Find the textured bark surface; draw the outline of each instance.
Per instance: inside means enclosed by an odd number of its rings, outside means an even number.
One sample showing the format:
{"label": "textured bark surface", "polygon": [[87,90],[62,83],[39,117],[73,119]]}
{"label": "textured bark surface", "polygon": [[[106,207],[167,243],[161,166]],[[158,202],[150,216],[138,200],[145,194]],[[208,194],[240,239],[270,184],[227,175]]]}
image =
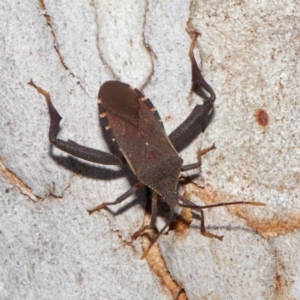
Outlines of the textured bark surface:
{"label": "textured bark surface", "polygon": [[[299,194],[300,170],[299,91],[300,11],[298,1],[233,1],[229,3],[222,1],[60,1],[5,1],[0,4],[0,96],[0,266],[0,299],[265,299],[300,299],[300,233],[300,203]],[[62,117],[60,138],[72,139],[81,144],[103,150],[109,149],[100,128],[96,100],[100,85],[107,80],[118,79],[142,90],[158,109],[168,133],[183,121],[200,99],[191,92],[191,74],[188,53],[192,30],[200,34],[195,52],[205,78],[215,90],[217,97],[214,115],[203,133],[180,153],[186,164],[195,162],[198,149],[207,147],[215,142],[217,149],[205,155],[202,160],[201,177],[180,189],[185,196],[199,204],[233,201],[262,201],[267,207],[244,207],[218,208],[206,211],[206,223],[211,232],[224,236],[223,242],[206,238],[199,234],[199,221],[186,209],[167,235],[162,235],[145,261],[139,259],[148,242],[146,238],[130,239],[148,218],[145,212],[145,194],[143,190],[120,206],[88,216],[87,210],[105,201],[112,201],[135,183],[134,176],[119,168],[94,165],[70,157],[58,150],[51,148],[48,139],[49,116],[45,99],[27,84],[31,78],[35,83],[51,93],[52,100]],[[158,218],[158,227],[163,226],[164,218]]]}

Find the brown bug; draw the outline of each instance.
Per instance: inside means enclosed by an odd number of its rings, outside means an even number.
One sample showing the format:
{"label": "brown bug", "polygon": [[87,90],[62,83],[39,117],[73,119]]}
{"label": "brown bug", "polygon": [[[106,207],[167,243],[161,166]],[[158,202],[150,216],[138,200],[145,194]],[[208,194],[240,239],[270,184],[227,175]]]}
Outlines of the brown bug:
{"label": "brown bug", "polygon": [[[190,46],[189,54],[192,66],[192,80],[194,89],[200,89],[204,97],[204,103],[196,106],[183,123],[168,136],[165,132],[163,124],[158,113],[150,101],[138,90],[124,83],[117,81],[107,81],[100,88],[98,99],[98,104],[102,126],[111,132],[112,138],[118,145],[123,157],[118,157],[109,153],[82,146],[71,140],[65,141],[56,138],[56,131],[62,118],[53,105],[49,94],[31,81],[31,85],[44,95],[47,101],[50,117],[49,139],[52,144],[61,150],[85,160],[100,164],[111,165],[123,164],[125,159],[136,176],[138,180],[136,185],[112,202],[105,202],[87,212],[92,213],[100,210],[110,205],[115,205],[123,201],[144,185],[149,187],[155,195],[152,200],[152,212],[150,224],[143,227],[135,233],[134,237],[138,236],[147,229],[154,227],[157,214],[157,199],[156,194],[160,195],[162,201],[166,202],[170,208],[170,214],[165,225],[153,239],[143,255],[144,258],[151,247],[173,220],[177,206],[190,208],[199,212],[201,216],[200,233],[205,236],[222,240],[222,236],[215,235],[205,230],[204,215],[203,209],[212,207],[241,204],[260,205],[265,205],[257,202],[246,202],[242,201],[202,206],[198,206],[177,193],[178,180],[180,172],[200,167],[200,160],[193,164],[183,166],[183,161],[178,154],[176,149],[181,145],[182,141],[199,129],[203,120],[213,108],[215,97],[215,93],[202,77],[201,72],[197,65],[193,52],[197,36],[196,34]],[[207,97],[201,89],[205,90],[211,96]],[[202,153],[207,152],[215,147],[203,150]]]}

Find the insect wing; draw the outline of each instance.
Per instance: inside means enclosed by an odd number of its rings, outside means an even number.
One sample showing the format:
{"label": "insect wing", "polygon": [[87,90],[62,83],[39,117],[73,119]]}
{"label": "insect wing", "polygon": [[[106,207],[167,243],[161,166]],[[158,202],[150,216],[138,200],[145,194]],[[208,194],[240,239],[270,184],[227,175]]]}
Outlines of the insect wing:
{"label": "insect wing", "polygon": [[101,87],[99,94],[100,101],[99,106],[101,115],[106,117],[109,126],[105,129],[111,129],[113,137],[116,141],[121,151],[138,179],[156,191],[161,194],[164,187],[174,190],[176,189],[178,176],[182,165],[182,161],[170,141],[164,130],[157,112],[149,100],[143,97],[142,93],[123,83],[114,81],[116,82],[110,82],[110,91],[106,94],[106,88]]}

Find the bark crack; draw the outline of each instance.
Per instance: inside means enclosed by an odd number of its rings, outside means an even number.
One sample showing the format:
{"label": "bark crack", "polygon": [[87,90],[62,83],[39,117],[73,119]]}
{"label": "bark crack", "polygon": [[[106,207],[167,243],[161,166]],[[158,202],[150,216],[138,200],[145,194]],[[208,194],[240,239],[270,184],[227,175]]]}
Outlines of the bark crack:
{"label": "bark crack", "polygon": [[62,54],[60,52],[57,39],[52,23],[51,17],[47,12],[45,4],[43,0],[39,0],[39,3],[42,15],[45,17],[46,22],[50,29],[51,35],[53,39],[53,46],[56,53],[58,57],[60,62],[63,67],[71,76],[71,77],[75,78],[77,82],[85,93],[87,92],[81,82],[81,79],[73,73],[67,65],[63,58]]}
{"label": "bark crack", "polygon": [[6,168],[1,159],[0,161],[0,172],[4,178],[8,181],[14,186],[18,188],[21,192],[22,194],[28,197],[33,201],[37,202],[38,201],[42,199],[33,194],[31,188],[30,188],[20,179],[11,171]]}

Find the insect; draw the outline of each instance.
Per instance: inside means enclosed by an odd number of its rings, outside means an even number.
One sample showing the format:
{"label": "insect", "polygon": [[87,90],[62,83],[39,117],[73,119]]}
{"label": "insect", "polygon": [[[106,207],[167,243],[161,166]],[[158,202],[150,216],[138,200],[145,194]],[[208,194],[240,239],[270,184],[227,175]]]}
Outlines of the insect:
{"label": "insect", "polygon": [[[70,154],[91,162],[107,165],[120,165],[127,162],[137,178],[137,183],[113,202],[105,202],[87,212],[92,213],[111,205],[115,205],[123,201],[143,186],[147,186],[153,191],[151,219],[150,224],[144,226],[134,234],[135,238],[146,230],[154,227],[157,215],[157,194],[170,208],[170,213],[165,225],[152,240],[149,247],[145,250],[142,257],[146,256],[150,248],[171,223],[174,218],[176,207],[187,207],[200,213],[201,218],[200,230],[201,234],[210,238],[215,238],[222,240],[223,236],[218,236],[206,231],[205,226],[203,209],[212,207],[241,204],[258,205],[265,205],[258,202],[246,202],[242,201],[227,203],[220,203],[212,205],[199,206],[177,193],[178,179],[181,172],[200,167],[200,159],[195,164],[183,165],[183,159],[178,155],[177,150],[184,140],[198,131],[205,117],[212,111],[215,99],[215,94],[212,88],[206,83],[196,62],[193,51],[196,43],[197,35],[195,35],[190,47],[189,53],[192,67],[192,81],[194,90],[200,90],[204,96],[204,101],[202,105],[196,105],[188,117],[168,136],[158,113],[150,101],[138,90],[124,83],[117,81],[107,81],[100,88],[98,99],[98,104],[101,122],[105,130],[109,131],[112,138],[118,145],[123,157],[118,157],[112,154],[80,145],[71,140],[66,141],[56,138],[56,134],[61,118],[51,101],[50,94],[34,84],[32,80],[29,84],[46,97],[50,117],[49,140],[56,147]],[[210,151],[213,147],[203,150],[200,154]],[[209,97],[202,91],[208,92]]]}

